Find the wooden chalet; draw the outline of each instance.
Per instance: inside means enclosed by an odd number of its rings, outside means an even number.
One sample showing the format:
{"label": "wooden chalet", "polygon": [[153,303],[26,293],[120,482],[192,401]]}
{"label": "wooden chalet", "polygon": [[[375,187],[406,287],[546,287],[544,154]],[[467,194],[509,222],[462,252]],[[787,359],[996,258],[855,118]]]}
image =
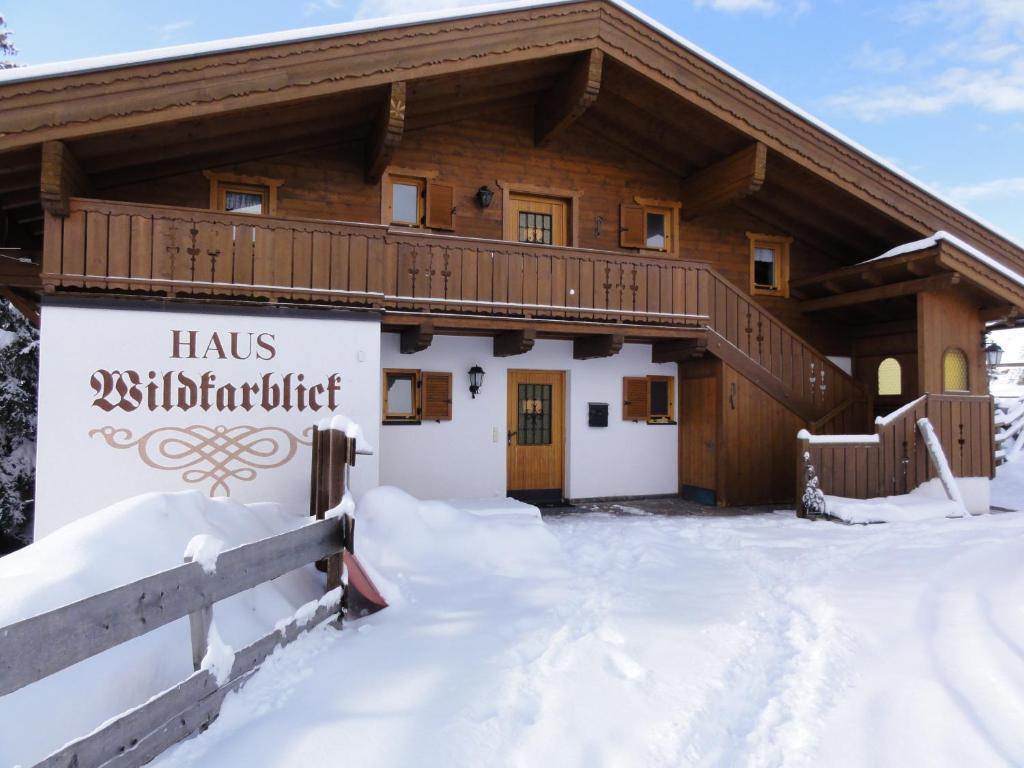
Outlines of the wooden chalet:
{"label": "wooden chalet", "polygon": [[[798,433],[875,433],[874,419],[929,393],[958,404],[940,427],[945,444],[961,447],[953,470],[964,476],[992,470],[991,415],[983,350],[986,325],[1013,322],[1024,303],[1024,249],[618,0],[568,0],[499,7],[492,11],[344,25],[0,73],[0,214],[4,295],[43,324],[45,357],[48,307],[98,307],[124,318],[137,311],[251,312],[268,318],[302,310],[316,322],[359,316],[380,325],[379,480],[431,495],[514,493],[530,498],[598,498],[676,493],[711,504],[753,504],[793,500]],[[890,474],[907,465],[905,434],[888,463]],[[309,348],[311,358],[338,352]]]}

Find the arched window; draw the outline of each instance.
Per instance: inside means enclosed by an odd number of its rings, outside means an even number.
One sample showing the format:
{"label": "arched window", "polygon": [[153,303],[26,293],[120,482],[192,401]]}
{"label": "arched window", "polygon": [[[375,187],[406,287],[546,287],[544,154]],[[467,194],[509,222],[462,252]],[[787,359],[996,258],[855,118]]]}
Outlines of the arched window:
{"label": "arched window", "polygon": [[878,379],[877,394],[880,396],[898,396],[902,394],[901,365],[895,358],[890,357],[885,359],[879,364],[878,371]]}
{"label": "arched window", "polygon": [[969,391],[968,366],[967,357],[963,350],[956,348],[949,348],[943,355],[943,391],[950,392]]}

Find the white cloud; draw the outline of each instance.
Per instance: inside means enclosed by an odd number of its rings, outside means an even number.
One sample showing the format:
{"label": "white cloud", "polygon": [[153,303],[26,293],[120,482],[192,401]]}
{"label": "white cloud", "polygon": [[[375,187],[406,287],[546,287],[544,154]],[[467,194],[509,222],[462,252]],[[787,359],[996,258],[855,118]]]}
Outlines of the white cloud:
{"label": "white cloud", "polygon": [[773,0],[694,0],[694,5],[699,8],[704,7],[709,7],[715,10],[730,13],[736,13],[752,11],[767,13],[773,13],[779,9],[778,4]]}
{"label": "white cloud", "polygon": [[879,49],[874,47],[872,43],[868,42],[863,44],[853,59],[854,66],[865,70],[882,73],[892,73],[897,72],[905,68],[907,64],[907,56],[902,50],[897,48]]}
{"label": "white cloud", "polygon": [[945,194],[957,202],[965,203],[973,200],[1005,197],[1024,196],[1024,177],[1008,177],[1010,178],[995,179],[978,183],[945,187]]}
{"label": "white cloud", "polygon": [[1024,112],[1024,61],[1017,60],[1010,66],[986,69],[957,66],[912,84],[891,86],[858,88],[830,98],[827,103],[837,110],[850,113],[865,121],[877,121],[892,117],[919,114],[934,114],[956,107],[969,107],[988,112],[999,113]]}
{"label": "white cloud", "polygon": [[190,27],[194,24],[194,20],[182,20],[171,22],[158,26],[156,29],[160,36],[160,42],[166,42],[172,40],[176,37],[176,33],[180,32]]}
{"label": "white cloud", "polygon": [[354,19],[369,19],[420,13],[441,10],[453,10],[461,8],[493,4],[498,0],[361,0],[356,7],[354,14]]}
{"label": "white cloud", "polygon": [[830,107],[870,122],[903,115],[936,113],[958,107],[967,107],[991,113],[1024,112],[1024,0],[925,0],[900,7],[895,14],[898,23],[939,28],[923,34],[936,40],[925,52],[917,57],[912,68],[892,52],[876,51],[868,42],[863,48],[863,67],[886,75],[911,69],[915,72],[914,80],[894,85],[879,85],[848,90],[827,100]]}

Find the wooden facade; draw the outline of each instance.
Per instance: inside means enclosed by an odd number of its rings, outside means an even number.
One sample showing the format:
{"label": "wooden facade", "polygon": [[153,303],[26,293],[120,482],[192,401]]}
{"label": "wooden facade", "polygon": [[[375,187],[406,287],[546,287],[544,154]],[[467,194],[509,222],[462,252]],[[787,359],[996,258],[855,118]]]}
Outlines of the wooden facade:
{"label": "wooden facade", "polygon": [[[941,394],[946,352],[963,350],[970,395],[988,393],[980,342],[987,322],[1006,321],[1024,307],[1024,251],[610,0],[570,0],[503,11],[265,43],[241,44],[201,53],[33,77],[32,71],[0,77],[0,204],[6,248],[35,260],[34,280],[10,277],[4,290],[29,308],[40,296],[115,297],[211,304],[287,305],[378,313],[386,331],[403,332],[409,352],[426,348],[435,334],[495,336],[496,355],[523,352],[537,336],[574,340],[577,359],[614,355],[626,341],[651,344],[652,361],[678,363],[679,488],[695,497],[734,505],[791,499],[797,429],[826,433],[867,432],[872,418],[927,392]],[[757,243],[780,246],[773,265],[780,289],[754,285]],[[519,212],[544,211],[521,201],[545,201],[565,219],[524,236]],[[950,230],[965,242],[942,242],[872,262],[880,253],[938,231]],[[262,200],[261,215],[220,211],[228,187]],[[877,367],[891,357],[901,365],[899,394],[878,394]],[[403,182],[416,192],[410,221],[399,218],[392,193]]]}

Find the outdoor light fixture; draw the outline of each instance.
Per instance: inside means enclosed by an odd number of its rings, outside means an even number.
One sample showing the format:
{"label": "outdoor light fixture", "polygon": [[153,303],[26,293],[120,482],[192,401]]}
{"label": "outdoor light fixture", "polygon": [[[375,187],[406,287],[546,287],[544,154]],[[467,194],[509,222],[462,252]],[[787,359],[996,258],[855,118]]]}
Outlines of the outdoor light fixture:
{"label": "outdoor light fixture", "polygon": [[479,188],[476,195],[477,200],[481,208],[487,209],[493,200],[494,192],[485,185]]}
{"label": "outdoor light fixture", "polygon": [[475,365],[469,370],[468,374],[470,379],[469,391],[474,399],[481,389],[483,379],[485,372],[479,365]]}
{"label": "outdoor light fixture", "polygon": [[998,366],[1001,362],[1004,350],[996,343],[993,341],[987,344],[984,348],[987,366],[991,368]]}

